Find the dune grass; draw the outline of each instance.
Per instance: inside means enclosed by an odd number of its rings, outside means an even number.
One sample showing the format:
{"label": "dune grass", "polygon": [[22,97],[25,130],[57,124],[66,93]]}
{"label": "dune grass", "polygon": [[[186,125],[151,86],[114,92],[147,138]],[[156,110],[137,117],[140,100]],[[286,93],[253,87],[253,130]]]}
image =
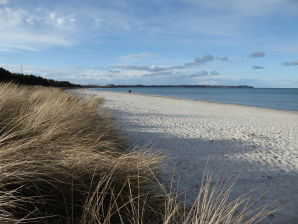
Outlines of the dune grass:
{"label": "dune grass", "polygon": [[204,179],[197,200],[193,206],[187,208],[179,198],[176,192],[170,192],[158,181],[159,167],[162,157],[145,152],[129,152],[113,128],[113,119],[98,109],[102,102],[99,98],[80,99],[54,88],[38,87],[26,87],[13,84],[1,83],[0,88],[0,223],[75,223],[86,224],[131,223],[135,224],[148,223],[174,223],[213,224],[256,223],[264,217],[272,212],[264,208],[253,208],[248,202],[248,195],[242,196],[232,201],[228,200],[235,180],[224,186],[218,184],[212,185],[209,177]]}

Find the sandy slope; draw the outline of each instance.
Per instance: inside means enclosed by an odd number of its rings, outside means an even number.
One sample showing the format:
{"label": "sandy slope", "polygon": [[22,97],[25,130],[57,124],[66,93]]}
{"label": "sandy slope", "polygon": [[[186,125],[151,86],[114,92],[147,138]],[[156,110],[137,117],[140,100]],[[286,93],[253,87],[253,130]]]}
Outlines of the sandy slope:
{"label": "sandy slope", "polygon": [[[168,157],[164,165],[165,171],[169,173],[174,173],[180,178],[180,189],[188,190],[188,200],[194,199],[207,159],[210,167],[226,179],[233,174],[241,173],[235,189],[234,195],[240,194],[256,188],[254,195],[255,198],[265,192],[260,201],[261,203],[273,201],[283,210],[266,219],[264,223],[275,223],[298,224],[298,113],[234,105],[175,99],[132,94],[85,90],[76,90],[76,93],[97,95],[106,99],[105,108],[113,113],[121,130],[126,134],[131,145],[139,148],[145,145],[150,146],[152,150],[159,150]],[[169,181],[171,177],[164,176]]]}

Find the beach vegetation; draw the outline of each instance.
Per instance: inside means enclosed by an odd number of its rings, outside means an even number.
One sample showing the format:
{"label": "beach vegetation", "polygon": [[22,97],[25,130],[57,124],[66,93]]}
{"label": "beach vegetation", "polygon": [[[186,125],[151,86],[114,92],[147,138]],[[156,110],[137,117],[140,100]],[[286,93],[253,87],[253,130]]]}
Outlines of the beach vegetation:
{"label": "beach vegetation", "polygon": [[0,67],[0,82],[12,82],[17,84],[32,85],[50,86],[57,87],[80,87],[80,85],[71,83],[67,81],[59,81],[51,79],[47,79],[39,76],[23,74],[24,73],[13,73],[5,69]]}
{"label": "beach vegetation", "polygon": [[197,199],[192,206],[187,205],[185,201],[177,191],[171,191],[168,186],[162,184],[160,177],[162,157],[147,150],[132,151],[128,149],[124,138],[120,136],[115,127],[113,118],[101,109],[102,100],[94,97],[80,98],[62,91],[56,88],[25,86],[21,86],[10,83],[0,83],[0,223],[8,224],[13,223],[61,223],[96,224],[125,223],[140,224],[144,223],[223,224],[246,224],[257,223],[273,211],[265,207],[255,208],[249,199],[249,195],[243,195],[231,200],[230,195],[235,183],[234,177],[226,184],[213,180],[210,176],[206,175],[201,184]]}

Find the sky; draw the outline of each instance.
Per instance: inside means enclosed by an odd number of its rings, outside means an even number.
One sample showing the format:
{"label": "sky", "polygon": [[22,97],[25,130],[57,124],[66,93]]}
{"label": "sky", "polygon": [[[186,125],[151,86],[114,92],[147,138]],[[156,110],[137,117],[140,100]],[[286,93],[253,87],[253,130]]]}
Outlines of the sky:
{"label": "sky", "polygon": [[0,0],[0,66],[14,72],[39,75],[43,77],[83,84],[137,84],[158,85],[181,84],[236,85],[250,85],[257,87],[298,88],[298,0],[107,0]]}

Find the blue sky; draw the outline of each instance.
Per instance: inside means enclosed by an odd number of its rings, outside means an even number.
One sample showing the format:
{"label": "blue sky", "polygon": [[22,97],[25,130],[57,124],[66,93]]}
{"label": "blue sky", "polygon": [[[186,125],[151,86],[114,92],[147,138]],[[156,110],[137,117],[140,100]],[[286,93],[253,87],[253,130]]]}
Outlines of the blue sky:
{"label": "blue sky", "polygon": [[293,0],[147,0],[20,0],[0,0],[0,66],[15,72],[20,72],[22,63],[24,72],[40,75],[44,77],[84,84],[185,84],[252,85],[256,87],[298,87],[298,1]]}

